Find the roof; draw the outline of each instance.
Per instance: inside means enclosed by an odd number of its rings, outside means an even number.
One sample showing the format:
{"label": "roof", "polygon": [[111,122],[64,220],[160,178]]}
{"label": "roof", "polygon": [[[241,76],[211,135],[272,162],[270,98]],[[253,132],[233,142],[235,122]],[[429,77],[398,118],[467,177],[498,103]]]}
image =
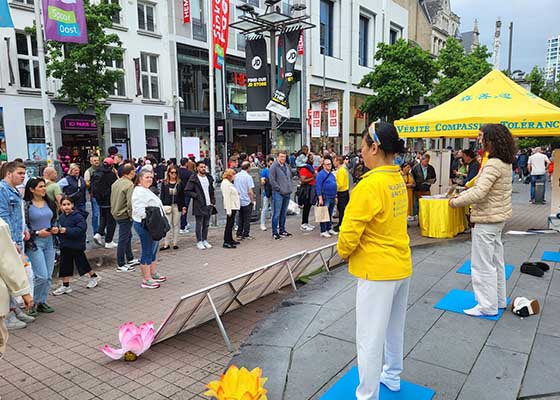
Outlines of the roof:
{"label": "roof", "polygon": [[431,20],[434,21],[437,14],[442,8],[441,0],[425,0],[424,3],[426,9],[429,15]]}
{"label": "roof", "polygon": [[508,127],[514,136],[556,136],[560,134],[560,108],[555,106],[536,96],[510,79],[499,70],[493,70],[476,83],[452,99],[436,107],[407,119],[394,121],[401,138],[454,138],[477,137],[480,127],[487,123],[502,123]]}
{"label": "roof", "polygon": [[462,44],[467,54],[471,52],[472,50],[475,38],[475,33],[474,31],[471,31],[467,32],[461,33]]}

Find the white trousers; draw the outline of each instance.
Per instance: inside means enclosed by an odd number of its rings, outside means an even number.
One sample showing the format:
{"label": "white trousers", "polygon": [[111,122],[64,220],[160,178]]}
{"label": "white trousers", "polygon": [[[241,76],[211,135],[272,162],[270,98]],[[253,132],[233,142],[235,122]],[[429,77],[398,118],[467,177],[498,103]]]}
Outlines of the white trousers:
{"label": "white trousers", "polygon": [[[378,400],[380,379],[389,386],[393,388],[400,388],[400,374],[403,369],[403,348],[405,320],[410,279],[386,281],[371,281],[358,279],[356,302],[356,334],[358,367],[360,383],[356,391],[356,399],[361,400]],[[383,356],[384,354],[385,363],[382,369]]]}
{"label": "white trousers", "polygon": [[472,284],[476,299],[481,311],[485,314],[493,315],[497,314],[499,308],[506,308],[506,290],[504,256],[504,250],[501,238],[502,233],[505,223],[501,223],[487,224],[482,224],[476,223],[472,233],[471,270]]}
{"label": "white trousers", "polygon": [[181,213],[178,208],[174,203],[171,207],[171,212],[165,215],[169,223],[171,228],[166,235],[164,242],[165,245],[173,244],[171,245],[177,245],[179,233],[181,216]]}

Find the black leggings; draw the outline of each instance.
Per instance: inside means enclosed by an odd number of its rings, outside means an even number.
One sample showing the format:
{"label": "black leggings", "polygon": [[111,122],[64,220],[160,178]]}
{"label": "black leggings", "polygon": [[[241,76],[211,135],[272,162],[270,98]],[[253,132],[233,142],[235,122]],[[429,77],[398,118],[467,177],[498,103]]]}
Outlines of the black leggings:
{"label": "black leggings", "polygon": [[231,215],[227,217],[226,224],[224,232],[224,243],[232,244],[234,240],[233,239],[233,229],[237,210],[232,210]]}
{"label": "black leggings", "polygon": [[309,216],[312,206],[313,205],[309,202],[305,202],[303,206],[302,217],[302,225],[304,224],[308,224],[309,222]]}

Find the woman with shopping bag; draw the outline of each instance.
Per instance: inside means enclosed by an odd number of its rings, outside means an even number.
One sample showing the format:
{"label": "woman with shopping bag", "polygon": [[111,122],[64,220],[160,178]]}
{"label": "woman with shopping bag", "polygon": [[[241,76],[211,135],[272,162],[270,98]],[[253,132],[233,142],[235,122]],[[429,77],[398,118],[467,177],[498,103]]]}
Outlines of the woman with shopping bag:
{"label": "woman with shopping bag", "polygon": [[[337,249],[340,256],[348,260],[349,272],[357,278],[356,311],[356,336],[359,383],[355,393],[358,400],[378,400],[380,382],[392,391],[400,391],[400,375],[403,369],[403,343],[406,309],[412,265],[407,228],[407,215],[408,203],[407,188],[398,167],[394,162],[395,155],[404,151],[404,144],[393,125],[380,122],[372,124],[364,134],[361,151],[364,162],[369,170],[355,187],[345,212],[344,223],[340,228]],[[386,363],[382,368],[383,357]]]}
{"label": "woman with shopping bag", "polygon": [[[316,219],[319,217],[321,237],[329,238],[338,234],[332,227],[332,216],[336,203],[337,187],[336,178],[333,172],[332,160],[329,158],[325,158],[323,162],[323,169],[317,174],[316,183],[316,192],[318,199],[318,206],[316,209]],[[327,213],[328,218],[324,216]]]}

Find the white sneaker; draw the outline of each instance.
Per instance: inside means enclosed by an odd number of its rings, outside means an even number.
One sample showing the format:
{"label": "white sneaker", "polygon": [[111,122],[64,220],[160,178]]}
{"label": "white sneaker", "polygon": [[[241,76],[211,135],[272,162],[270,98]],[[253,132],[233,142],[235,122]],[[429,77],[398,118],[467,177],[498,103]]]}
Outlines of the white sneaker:
{"label": "white sneaker", "polygon": [[68,294],[72,292],[72,288],[68,286],[68,287],[65,286],[61,284],[61,286],[53,291],[53,295],[55,296],[59,296],[64,294]]}
{"label": "white sneaker", "polygon": [[206,248],[203,242],[197,242],[197,245],[196,245],[199,250],[205,250]]}
{"label": "white sneaker", "polygon": [[332,229],[331,228],[328,232],[331,236],[335,236],[338,235],[338,232],[337,232]]}
{"label": "white sneaker", "polygon": [[108,242],[110,243],[105,243],[105,246],[103,246],[107,249],[113,249],[118,247],[118,244],[114,242]]}
{"label": "white sneaker", "polygon": [[103,247],[104,245],[105,247],[105,241],[103,237],[98,233],[96,233],[93,237],[93,241],[98,245]]}
{"label": "white sneaker", "polygon": [[262,231],[267,231],[267,227],[264,225],[260,225],[261,232]]}
{"label": "white sneaker", "polygon": [[124,266],[117,266],[116,269],[117,272],[133,272],[135,271],[135,267],[133,265],[127,264],[122,265]]}
{"label": "white sneaker", "polygon": [[186,229],[180,229],[179,232],[179,234],[184,234],[188,233],[188,230]]}
{"label": "white sneaker", "polygon": [[98,275],[97,277],[93,277],[89,279],[87,285],[86,283],[86,288],[90,289],[96,287],[98,284],[98,280],[99,282],[100,278]]}
{"label": "white sneaker", "polygon": [[140,260],[138,259],[133,259],[131,260],[127,263],[125,263],[129,266],[132,266],[133,267],[137,265],[140,265]]}
{"label": "white sneaker", "polygon": [[203,246],[207,249],[209,249],[213,247],[208,241],[204,241],[203,244]]}
{"label": "white sneaker", "polygon": [[305,232],[309,230],[308,227],[308,225],[307,224],[303,224],[300,226],[300,230]]}
{"label": "white sneaker", "polygon": [[27,327],[27,324],[24,322],[19,320],[16,316],[14,312],[9,312],[7,316],[6,315],[5,324],[7,329],[10,330],[15,330],[22,329]]}
{"label": "white sneaker", "polygon": [[35,321],[35,318],[29,315],[24,312],[19,308],[16,308],[15,311],[16,318],[21,321],[25,323],[30,323]]}
{"label": "white sneaker", "polygon": [[308,223],[309,224],[306,224],[309,230],[314,230],[315,228],[315,226]]}
{"label": "white sneaker", "polygon": [[329,232],[323,232],[319,235],[322,237],[327,238],[331,238],[331,234],[330,236]]}

